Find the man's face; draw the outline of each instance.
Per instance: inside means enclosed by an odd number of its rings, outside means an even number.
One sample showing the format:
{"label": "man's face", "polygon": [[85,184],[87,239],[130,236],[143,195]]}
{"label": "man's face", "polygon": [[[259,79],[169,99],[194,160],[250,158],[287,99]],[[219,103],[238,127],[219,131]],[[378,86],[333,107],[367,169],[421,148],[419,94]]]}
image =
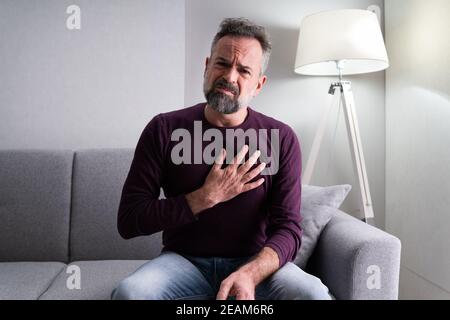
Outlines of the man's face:
{"label": "man's face", "polygon": [[215,49],[210,58],[206,58],[206,63],[203,89],[208,105],[216,111],[226,114],[234,113],[243,107],[247,107],[252,98],[258,94],[266,80],[266,76],[261,76],[261,72],[263,59],[263,52],[260,44],[256,39],[248,38],[240,38],[225,36],[217,42]]}

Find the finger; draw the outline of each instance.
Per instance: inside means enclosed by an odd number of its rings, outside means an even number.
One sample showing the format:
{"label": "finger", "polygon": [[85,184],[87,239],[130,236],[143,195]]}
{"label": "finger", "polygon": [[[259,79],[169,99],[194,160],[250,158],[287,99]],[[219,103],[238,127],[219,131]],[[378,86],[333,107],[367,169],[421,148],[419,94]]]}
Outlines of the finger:
{"label": "finger", "polygon": [[246,295],[241,291],[239,291],[236,296],[236,300],[247,300],[246,297]]}
{"label": "finger", "polygon": [[240,164],[245,157],[248,151],[248,146],[246,145],[245,144],[242,148],[235,157],[234,157],[232,162],[230,163],[233,164],[235,166],[241,165]]}
{"label": "finger", "polygon": [[263,171],[266,165],[265,163],[261,163],[261,164],[256,167],[256,168],[244,175],[241,181],[243,182],[241,183],[246,183],[250,181],[258,175]]}
{"label": "finger", "polygon": [[254,182],[245,184],[242,192],[246,192],[258,187],[259,186],[264,182],[264,178],[262,178]]}
{"label": "finger", "polygon": [[229,292],[228,295],[227,299],[229,297],[234,297],[238,294],[236,294],[236,289],[235,291],[234,287],[232,287]]}
{"label": "finger", "polygon": [[222,148],[215,160],[215,162],[213,168],[216,169],[220,169],[222,166],[224,162],[226,155],[226,150]]}
{"label": "finger", "polygon": [[232,286],[232,283],[230,282],[223,281],[221,284],[219,291],[216,298],[218,300],[226,300],[228,297],[230,290]]}
{"label": "finger", "polygon": [[254,297],[249,293],[245,294],[244,292],[238,292],[237,297],[236,295],[236,300],[254,300]]}
{"label": "finger", "polygon": [[256,151],[255,151],[245,163],[239,168],[239,172],[242,174],[244,174],[254,165],[261,154],[262,153],[258,150]]}

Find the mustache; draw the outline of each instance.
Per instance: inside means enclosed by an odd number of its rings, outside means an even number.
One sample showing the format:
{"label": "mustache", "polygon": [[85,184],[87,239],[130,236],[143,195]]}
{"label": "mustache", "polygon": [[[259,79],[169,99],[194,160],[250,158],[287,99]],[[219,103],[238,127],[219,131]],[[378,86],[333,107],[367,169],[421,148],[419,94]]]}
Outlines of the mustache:
{"label": "mustache", "polygon": [[224,89],[229,91],[235,95],[235,96],[239,95],[239,89],[238,87],[233,85],[224,79],[220,79],[216,81],[213,86],[213,89]]}

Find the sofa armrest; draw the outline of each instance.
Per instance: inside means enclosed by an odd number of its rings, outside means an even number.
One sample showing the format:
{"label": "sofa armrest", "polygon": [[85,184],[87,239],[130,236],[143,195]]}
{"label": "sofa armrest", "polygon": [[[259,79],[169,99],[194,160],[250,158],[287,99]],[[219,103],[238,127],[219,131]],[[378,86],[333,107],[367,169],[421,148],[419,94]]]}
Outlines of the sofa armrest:
{"label": "sofa armrest", "polygon": [[334,216],[324,229],[317,244],[311,263],[307,269],[320,278],[336,299],[383,299],[390,300],[398,298],[401,243],[398,238],[363,222],[337,209]]}

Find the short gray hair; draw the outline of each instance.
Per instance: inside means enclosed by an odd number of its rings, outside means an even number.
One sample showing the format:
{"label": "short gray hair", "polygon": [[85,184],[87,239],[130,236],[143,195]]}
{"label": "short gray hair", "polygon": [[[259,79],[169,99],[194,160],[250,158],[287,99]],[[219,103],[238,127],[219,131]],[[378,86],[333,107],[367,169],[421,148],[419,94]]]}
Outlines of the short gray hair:
{"label": "short gray hair", "polygon": [[268,35],[263,27],[254,23],[249,20],[245,18],[226,18],[220,23],[219,30],[215,36],[212,43],[211,48],[211,56],[213,52],[218,41],[222,38],[226,36],[238,37],[251,38],[256,39],[260,43],[263,53],[263,60],[262,64],[261,75],[265,72],[268,66],[271,50],[272,46]]}

